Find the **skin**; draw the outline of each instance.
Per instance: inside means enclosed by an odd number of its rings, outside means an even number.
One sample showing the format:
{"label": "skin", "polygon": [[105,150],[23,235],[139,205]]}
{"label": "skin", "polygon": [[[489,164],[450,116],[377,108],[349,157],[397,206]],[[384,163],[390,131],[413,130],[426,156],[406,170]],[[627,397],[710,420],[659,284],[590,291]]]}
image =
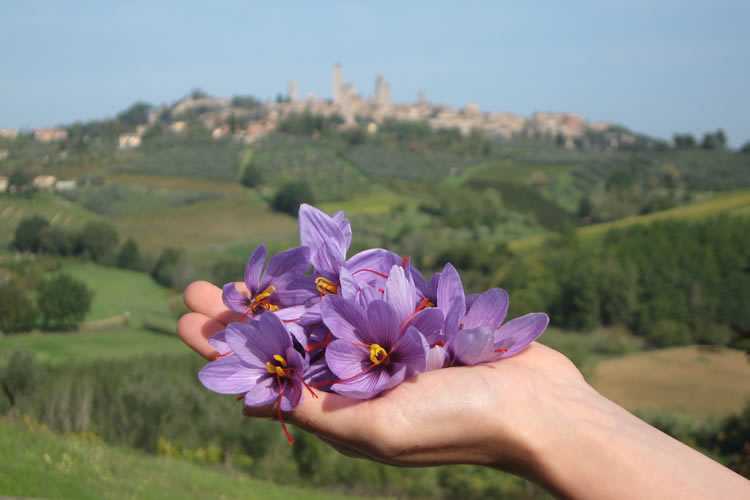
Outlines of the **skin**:
{"label": "skin", "polygon": [[[320,437],[345,455],[401,466],[423,466],[453,464],[477,464],[507,471],[536,482],[560,498],[723,498],[750,498],[750,481],[655,429],[597,393],[564,355],[536,342],[518,355],[498,362],[466,367],[455,367],[419,374],[374,400],[360,401],[318,391],[318,399],[307,396],[296,410],[285,415],[284,420]],[[193,311],[180,318],[177,331],[184,342],[209,361],[217,354],[206,340],[240,316],[223,306],[220,289],[207,282],[194,282],[185,291],[185,304]],[[277,415],[275,406],[244,408],[248,417],[273,418]]]}

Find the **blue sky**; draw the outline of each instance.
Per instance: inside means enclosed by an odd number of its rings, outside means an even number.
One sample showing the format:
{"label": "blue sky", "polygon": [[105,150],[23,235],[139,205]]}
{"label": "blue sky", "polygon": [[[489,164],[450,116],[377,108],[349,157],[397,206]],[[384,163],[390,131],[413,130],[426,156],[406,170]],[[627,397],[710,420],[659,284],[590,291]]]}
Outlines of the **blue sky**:
{"label": "blue sky", "polygon": [[339,1],[264,3],[233,1],[201,2],[149,2],[0,1],[0,127],[32,128],[112,116],[137,100],[170,104],[197,86],[216,96],[251,94],[268,100],[284,90],[289,79],[296,79],[301,97],[311,90],[321,97],[331,97],[331,69],[336,60],[343,64],[345,79],[369,96],[377,73],[383,73],[391,84],[393,101],[414,101],[420,88],[430,100],[457,106],[476,101],[486,111],[508,111],[526,116],[535,111],[575,111],[590,119],[614,121],[641,132],[669,139],[674,132],[701,133],[723,127],[735,147],[750,139],[750,2],[677,0],[473,2],[406,1],[351,2]]}

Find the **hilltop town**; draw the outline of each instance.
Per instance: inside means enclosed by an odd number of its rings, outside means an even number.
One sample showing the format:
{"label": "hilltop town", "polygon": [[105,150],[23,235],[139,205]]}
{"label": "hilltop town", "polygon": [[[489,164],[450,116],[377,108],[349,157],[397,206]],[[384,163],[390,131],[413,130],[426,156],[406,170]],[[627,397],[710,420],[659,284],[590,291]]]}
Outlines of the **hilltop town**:
{"label": "hilltop town", "polygon": [[[118,140],[119,149],[131,149],[139,147],[147,130],[167,117],[168,129],[175,134],[183,132],[191,120],[198,120],[217,139],[230,135],[249,144],[276,130],[281,122],[293,115],[306,114],[324,117],[335,117],[341,120],[340,129],[363,127],[370,133],[376,132],[383,123],[396,121],[428,123],[433,129],[456,129],[464,136],[476,130],[488,136],[509,139],[516,137],[547,138],[568,149],[581,149],[592,148],[614,150],[645,141],[647,147],[656,143],[609,122],[591,122],[574,112],[536,112],[527,118],[506,112],[486,112],[481,110],[478,104],[470,103],[461,108],[430,102],[421,90],[413,103],[397,103],[391,101],[391,86],[382,74],[376,75],[374,92],[368,97],[363,96],[352,83],[344,83],[343,68],[338,62],[332,70],[332,95],[331,99],[319,98],[311,93],[300,99],[297,81],[289,80],[286,95],[279,95],[275,101],[262,102],[252,98],[218,98],[196,91],[170,106],[163,105],[149,108],[146,122],[120,134]],[[68,139],[68,130],[64,127],[49,129],[34,129],[32,134],[35,141],[52,142]],[[0,130],[0,138],[15,138],[19,131],[5,128]],[[5,152],[0,151],[0,161]]]}

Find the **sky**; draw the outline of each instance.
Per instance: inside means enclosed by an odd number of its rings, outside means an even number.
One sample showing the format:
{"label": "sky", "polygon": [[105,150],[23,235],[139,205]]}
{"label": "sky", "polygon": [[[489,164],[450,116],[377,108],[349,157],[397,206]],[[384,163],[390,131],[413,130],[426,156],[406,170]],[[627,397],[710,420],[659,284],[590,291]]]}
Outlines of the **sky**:
{"label": "sky", "polygon": [[420,89],[430,101],[460,107],[474,101],[485,111],[505,111],[527,116],[536,111],[574,111],[589,119],[616,122],[638,132],[666,139],[677,133],[701,134],[723,127],[733,148],[750,140],[750,3],[745,0],[515,1],[335,1],[301,2],[203,1],[0,1],[0,127],[31,129],[113,116],[138,100],[154,104],[173,103],[197,87],[214,96],[253,95],[265,100],[286,92],[287,80],[296,79],[301,98],[311,91],[323,99],[332,97],[332,66],[341,62],[345,81],[354,84],[365,97],[373,93],[376,74],[382,73],[390,85],[393,102],[414,102]]}

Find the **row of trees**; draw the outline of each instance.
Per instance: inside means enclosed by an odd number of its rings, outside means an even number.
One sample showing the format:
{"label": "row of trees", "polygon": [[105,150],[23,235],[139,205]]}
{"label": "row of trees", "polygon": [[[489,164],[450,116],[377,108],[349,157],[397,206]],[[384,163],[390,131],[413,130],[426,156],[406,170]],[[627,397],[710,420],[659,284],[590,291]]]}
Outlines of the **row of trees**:
{"label": "row of trees", "polygon": [[635,333],[645,337],[652,345],[663,346],[695,343],[727,345],[750,348],[750,309],[746,306],[750,291],[750,219],[738,217],[719,217],[700,222],[671,220],[609,231],[600,243],[584,245],[572,229],[550,243],[543,253],[516,257],[508,263],[502,285],[510,291],[515,314],[536,310],[548,311],[553,323],[566,329],[589,330],[599,325],[624,324]]}
{"label": "row of trees", "polygon": [[69,330],[76,329],[90,309],[93,293],[83,282],[67,274],[60,273],[41,281],[36,290],[36,301],[32,300],[24,287],[14,280],[10,280],[4,284],[0,284],[0,331],[8,334],[29,331],[37,327],[49,331]]}

